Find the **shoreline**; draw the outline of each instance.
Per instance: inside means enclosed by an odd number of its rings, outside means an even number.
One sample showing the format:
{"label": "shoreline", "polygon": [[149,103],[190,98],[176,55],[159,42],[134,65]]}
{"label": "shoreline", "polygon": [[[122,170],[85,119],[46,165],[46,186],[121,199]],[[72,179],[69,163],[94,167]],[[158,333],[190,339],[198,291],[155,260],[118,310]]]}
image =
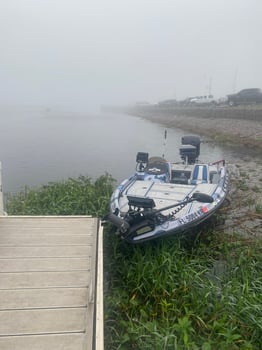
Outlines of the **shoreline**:
{"label": "shoreline", "polygon": [[[135,108],[128,111],[128,114],[140,117],[147,120],[172,128],[178,128],[189,132],[193,132],[200,135],[211,139],[218,144],[221,144],[233,147],[238,147],[247,148],[248,150],[257,154],[262,151],[262,109],[256,110],[256,114],[252,108],[248,111],[252,113],[246,113],[247,109],[244,109],[245,113],[239,113],[240,109],[238,108],[232,110],[228,108],[218,109],[220,108],[201,108],[197,109],[187,108],[170,110],[139,108]],[[227,110],[230,115],[227,115]]]}

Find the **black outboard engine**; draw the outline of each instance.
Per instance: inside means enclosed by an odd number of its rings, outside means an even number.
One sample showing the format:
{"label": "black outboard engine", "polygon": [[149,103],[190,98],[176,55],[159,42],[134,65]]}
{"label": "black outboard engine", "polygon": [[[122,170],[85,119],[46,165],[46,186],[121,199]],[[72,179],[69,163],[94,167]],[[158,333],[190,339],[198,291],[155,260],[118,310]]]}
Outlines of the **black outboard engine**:
{"label": "black outboard engine", "polygon": [[181,140],[182,145],[180,148],[180,153],[181,159],[189,164],[194,164],[200,154],[200,138],[197,136],[183,136]]}
{"label": "black outboard engine", "polygon": [[136,157],[137,167],[137,171],[144,171],[144,170],[146,167],[148,163],[149,155],[148,153],[142,152],[138,152]]}

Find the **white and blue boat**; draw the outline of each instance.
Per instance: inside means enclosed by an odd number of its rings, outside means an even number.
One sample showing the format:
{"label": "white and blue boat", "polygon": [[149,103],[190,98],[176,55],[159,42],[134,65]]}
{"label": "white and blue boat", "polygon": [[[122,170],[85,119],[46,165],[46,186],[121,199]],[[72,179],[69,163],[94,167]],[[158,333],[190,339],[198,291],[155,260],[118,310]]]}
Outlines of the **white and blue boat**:
{"label": "white and blue boat", "polygon": [[229,176],[224,159],[209,163],[201,163],[198,159],[200,152],[200,138],[196,136],[184,136],[179,151],[182,161],[175,163],[170,162],[162,157],[149,157],[149,153],[139,152],[136,158],[137,165],[134,174],[119,185],[113,193],[110,202],[110,212],[104,219],[117,227],[117,233],[125,240],[131,243],[139,243],[158,238],[178,234],[197,226],[214,214],[223,203],[227,195],[229,187]]}

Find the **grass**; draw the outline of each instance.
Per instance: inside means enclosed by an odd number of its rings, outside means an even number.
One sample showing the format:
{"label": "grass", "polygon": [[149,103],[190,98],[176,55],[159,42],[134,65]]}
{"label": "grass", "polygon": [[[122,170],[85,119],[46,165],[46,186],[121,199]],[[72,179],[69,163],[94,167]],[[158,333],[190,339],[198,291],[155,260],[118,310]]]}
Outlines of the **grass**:
{"label": "grass", "polygon": [[22,191],[13,195],[7,196],[6,206],[6,210],[9,215],[91,215],[100,217],[104,214],[108,205],[109,198],[113,190],[114,180],[109,174],[101,175],[94,183],[91,178],[84,176],[80,176],[77,178],[69,178],[68,180],[59,182],[52,182],[35,189],[26,188]]}
{"label": "grass", "polygon": [[[109,226],[105,228],[104,253],[105,278],[104,283],[105,313],[105,350],[153,349],[158,350],[232,350],[236,349],[249,350],[257,350],[262,348],[262,267],[261,241],[246,241],[237,235],[229,236],[217,234],[211,221],[195,235],[178,239],[168,239],[149,242],[139,245],[130,245],[119,239]],[[107,173],[95,181],[83,176],[58,183],[50,183],[37,189],[29,189],[8,198],[6,209],[9,214],[36,215],[80,215],[85,214],[101,216],[107,212],[108,201],[114,185],[113,179]]]}
{"label": "grass", "polygon": [[261,339],[262,331],[262,311],[261,306],[262,300],[261,247],[257,245],[247,245],[245,241],[238,238],[226,241],[211,233],[203,232],[201,236],[193,242],[174,239],[152,242],[139,246],[131,246],[117,240],[108,240],[107,252],[112,252],[108,266],[108,273],[105,322],[107,345],[105,349],[260,349],[262,345]]}
{"label": "grass", "polygon": [[262,214],[262,205],[261,204],[257,204],[255,207],[255,209],[256,213],[261,214]]}

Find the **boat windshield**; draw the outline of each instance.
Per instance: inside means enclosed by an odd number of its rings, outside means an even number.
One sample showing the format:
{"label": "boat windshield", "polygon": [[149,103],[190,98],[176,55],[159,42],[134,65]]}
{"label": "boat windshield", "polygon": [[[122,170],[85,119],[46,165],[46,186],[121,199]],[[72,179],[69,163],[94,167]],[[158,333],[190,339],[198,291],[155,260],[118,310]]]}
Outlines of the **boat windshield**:
{"label": "boat windshield", "polygon": [[167,164],[166,160],[160,157],[153,157],[148,160],[147,168],[146,166],[145,172],[152,175],[158,175],[165,174],[168,170]]}

